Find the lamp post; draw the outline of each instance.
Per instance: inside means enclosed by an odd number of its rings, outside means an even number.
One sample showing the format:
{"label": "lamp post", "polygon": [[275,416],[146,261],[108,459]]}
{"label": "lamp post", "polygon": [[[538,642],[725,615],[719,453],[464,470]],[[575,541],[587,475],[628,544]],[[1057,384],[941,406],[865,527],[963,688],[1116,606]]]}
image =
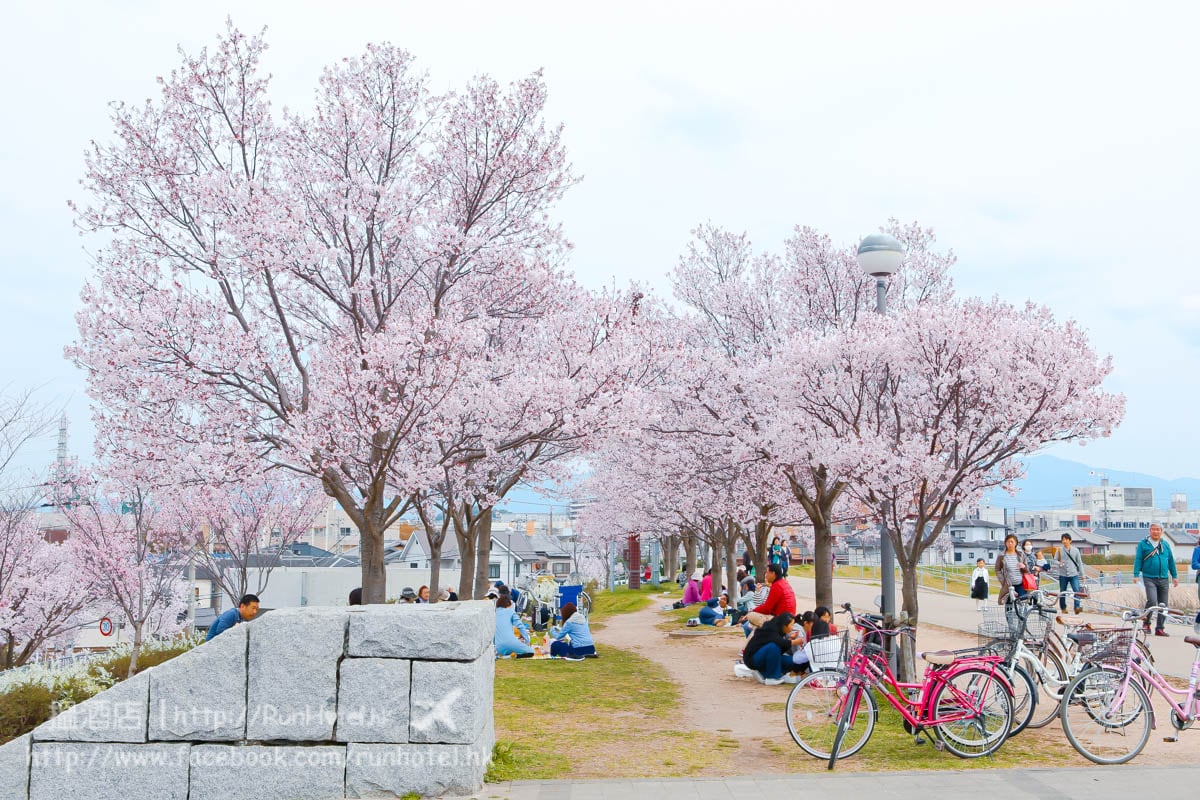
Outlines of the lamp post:
{"label": "lamp post", "polygon": [[[880,233],[867,236],[861,241],[857,251],[857,261],[867,274],[876,279],[876,312],[882,315],[886,313],[887,284],[889,279],[899,268],[905,255],[903,246],[895,237]],[[880,533],[881,587],[881,611],[886,620],[895,618],[895,555],[893,545],[881,515]]]}

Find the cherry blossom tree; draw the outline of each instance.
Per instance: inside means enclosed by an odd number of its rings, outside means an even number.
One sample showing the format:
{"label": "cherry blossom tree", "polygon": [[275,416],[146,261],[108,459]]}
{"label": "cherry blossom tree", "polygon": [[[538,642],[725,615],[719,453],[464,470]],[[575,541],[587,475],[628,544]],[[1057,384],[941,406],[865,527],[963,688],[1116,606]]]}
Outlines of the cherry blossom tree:
{"label": "cherry blossom tree", "polygon": [[462,560],[459,597],[482,596],[490,582],[487,569],[490,558],[492,510],[518,483],[566,482],[572,476],[573,459],[625,419],[639,389],[657,382],[663,357],[660,325],[665,324],[660,305],[645,302],[636,286],[624,291],[590,292],[568,285],[536,316],[498,320],[480,353],[472,358],[471,393],[443,406],[437,454],[441,476],[413,499],[431,545],[434,587],[440,579],[437,558],[447,534],[454,532]]}
{"label": "cherry blossom tree", "polygon": [[[723,408],[729,435],[739,438],[746,450],[770,465],[763,473],[760,520],[769,519],[773,510],[797,503],[813,530],[817,603],[832,606],[832,526],[841,520],[848,474],[837,462],[836,450],[818,449],[804,413],[792,414],[765,377],[783,348],[795,339],[808,340],[851,328],[862,318],[874,313],[874,286],[857,264],[852,246],[835,246],[827,235],[798,226],[786,243],[782,257],[755,253],[747,237],[709,225],[699,227],[672,277],[676,297],[694,311],[703,323],[697,337],[713,351],[709,359],[724,374],[706,381],[695,390],[707,409]],[[924,304],[944,302],[953,295],[949,272],[955,257],[935,251],[932,231],[892,221],[886,229],[906,244],[906,264],[891,282],[891,307],[897,314]],[[757,523],[752,541],[756,561],[763,564],[770,530]],[[782,496],[774,483],[782,482],[786,490]],[[799,519],[796,512],[785,512],[784,517]]]}
{"label": "cherry blossom tree", "polygon": [[0,646],[0,669],[20,666],[36,655],[46,644],[79,627],[89,603],[86,583],[79,569],[75,543],[50,541],[25,502],[14,508],[0,509]]}
{"label": "cherry blossom tree", "polygon": [[5,386],[0,392],[0,668],[19,666],[34,656],[47,643],[75,627],[86,597],[80,592],[70,548],[49,542],[37,524],[36,507],[41,501],[39,485],[45,481],[21,463],[31,444],[52,430],[56,419],[55,411],[32,389],[20,390]]}
{"label": "cherry blossom tree", "polygon": [[895,318],[864,317],[852,328],[818,339],[794,340],[770,377],[795,418],[808,420],[799,435],[807,437],[847,475],[847,491],[881,516],[894,543],[903,578],[903,609],[915,623],[918,618],[918,567],[922,554],[939,540],[960,505],[975,503],[989,488],[1009,488],[1021,474],[1020,456],[1030,455],[1051,444],[1107,436],[1123,416],[1124,398],[1102,389],[1112,363],[1094,352],[1084,332],[1074,322],[1057,323],[1049,309],[1031,304],[1019,309],[995,300],[923,304]]}
{"label": "cherry blossom tree", "polygon": [[[184,56],[180,67],[162,80],[162,96],[141,106],[114,105],[115,141],[92,146],[84,186],[91,200],[77,209],[82,229],[105,235],[78,314],[79,340],[67,353],[88,372],[89,391],[100,407],[98,425],[124,458],[154,461],[263,463],[317,479],[360,529],[364,602],[384,601],[383,533],[409,508],[414,494],[440,479],[439,428],[457,417],[479,354],[501,320],[536,319],[565,284],[557,268],[567,248],[549,212],[573,180],[558,131],[542,122],[546,90],[538,73],[505,88],[484,76],[458,91],[436,97],[407,52],[377,44],[323,72],[312,112],[275,114],[268,100],[269,81],[260,66],[266,43],[230,28],[214,48]],[[462,455],[482,459],[487,450]]]}
{"label": "cherry blossom tree", "polygon": [[88,588],[88,594],[101,608],[112,608],[134,632],[128,676],[135,674],[141,647],[147,635],[165,635],[179,631],[191,597],[191,588],[183,576],[196,532],[185,527],[187,520],[176,512],[177,507],[165,494],[156,495],[141,482],[132,479],[132,472],[114,470],[96,475],[81,473],[60,486],[61,508],[68,521],[76,562]]}
{"label": "cherry blossom tree", "polygon": [[236,606],[241,597],[248,593],[262,594],[268,586],[272,570],[281,563],[281,555],[310,530],[314,519],[325,505],[326,496],[316,485],[279,472],[245,476],[236,483],[191,487],[179,493],[180,517],[187,530],[200,533],[192,549],[194,562],[204,566],[218,589]]}

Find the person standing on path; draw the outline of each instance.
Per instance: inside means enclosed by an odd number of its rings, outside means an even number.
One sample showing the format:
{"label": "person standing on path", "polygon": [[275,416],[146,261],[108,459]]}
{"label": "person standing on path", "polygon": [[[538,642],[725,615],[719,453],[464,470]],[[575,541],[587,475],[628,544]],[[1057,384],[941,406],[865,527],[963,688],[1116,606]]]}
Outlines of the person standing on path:
{"label": "person standing on path", "polygon": [[785,547],[780,537],[774,537],[769,549],[769,562],[780,566],[782,576],[786,578],[790,559],[790,553]]}
{"label": "person standing on path", "polygon": [[970,596],[977,601],[977,610],[981,610],[986,603],[989,587],[989,574],[983,558],[979,558],[976,563],[976,567],[972,573],[970,583],[971,587]]}
{"label": "person standing on path", "polygon": [[[1191,562],[1191,568],[1194,574],[1198,592],[1198,598],[1200,598],[1200,541],[1193,550]],[[1195,623],[1200,625],[1200,611],[1198,611],[1195,619]]]}
{"label": "person standing on path", "polygon": [[[1149,529],[1149,536],[1139,542],[1134,558],[1133,572],[1135,584],[1141,576],[1146,591],[1146,608],[1160,604],[1169,606],[1169,582],[1178,587],[1177,568],[1169,541],[1164,539],[1162,525],[1152,524]],[[1158,636],[1169,636],[1165,629],[1166,616],[1161,613],[1154,615],[1156,619],[1154,634]],[[1144,621],[1144,630],[1149,633],[1150,619]]]}
{"label": "person standing on path", "polygon": [[1057,566],[1060,594],[1059,600],[1060,610],[1066,612],[1066,598],[1061,593],[1070,589],[1073,593],[1075,614],[1081,614],[1080,581],[1084,571],[1081,553],[1072,543],[1072,537],[1068,532],[1061,535],[1061,543],[1057,555]]}
{"label": "person standing on path", "polygon": [[998,555],[994,568],[1000,584],[998,603],[1003,605],[1009,602],[1009,589],[1015,589],[1017,597],[1022,597],[1027,593],[1022,584],[1023,574],[1031,571],[1023,555],[1017,551],[1018,540],[1015,534],[1009,533],[1004,539],[1005,550]]}

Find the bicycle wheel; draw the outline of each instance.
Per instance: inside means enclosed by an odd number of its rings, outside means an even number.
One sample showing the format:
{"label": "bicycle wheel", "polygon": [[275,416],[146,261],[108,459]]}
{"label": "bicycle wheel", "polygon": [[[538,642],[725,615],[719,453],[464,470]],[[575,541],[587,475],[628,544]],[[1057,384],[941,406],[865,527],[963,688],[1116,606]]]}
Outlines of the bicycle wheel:
{"label": "bicycle wheel", "polygon": [[850,688],[839,714],[834,738],[830,750],[827,769],[832,770],[839,758],[847,758],[858,752],[868,741],[873,730],[877,713],[877,704],[870,689],[860,684],[854,684]]}
{"label": "bicycle wheel", "polygon": [[968,667],[948,675],[937,689],[931,704],[937,718],[953,715],[965,715],[962,719],[933,725],[945,748],[960,758],[973,758],[989,755],[1001,746],[1007,737],[1013,721],[1013,700],[1009,689],[996,673],[980,668]]}
{"label": "bicycle wheel", "polygon": [[1038,690],[1034,681],[1023,666],[1017,665],[1010,668],[1005,668],[1006,674],[1012,687],[1013,721],[1011,728],[1008,734],[1010,738],[1018,734],[1028,726],[1036,711],[1040,701]]}
{"label": "bicycle wheel", "polygon": [[[1062,690],[1068,682],[1067,669],[1057,654],[1045,648],[1038,655],[1038,667],[1030,663],[1021,666],[1031,674],[1038,692],[1037,707],[1027,726],[1035,729],[1043,727],[1058,716]],[[1033,658],[1031,653],[1027,658]]]}
{"label": "bicycle wheel", "polygon": [[586,619],[590,615],[591,605],[591,597],[585,592],[581,591],[578,597],[577,604],[577,611],[582,613]]}
{"label": "bicycle wheel", "polygon": [[[814,758],[826,759],[830,757],[839,719],[847,696],[840,695],[839,688],[846,684],[846,672],[838,670],[822,670],[811,673],[793,687],[786,702],[786,719],[789,732],[799,747]],[[872,692],[864,692],[855,724],[859,728],[866,728],[857,744],[848,745],[844,740],[840,749],[841,757],[847,757],[858,751],[870,737],[878,712],[878,707]]]}
{"label": "bicycle wheel", "polygon": [[1128,762],[1139,754],[1147,743],[1151,730],[1153,713],[1149,697],[1138,681],[1125,681],[1123,671],[1108,668],[1091,668],[1082,672],[1066,687],[1060,713],[1064,732],[1068,740],[1079,753],[1095,763],[1108,765]]}

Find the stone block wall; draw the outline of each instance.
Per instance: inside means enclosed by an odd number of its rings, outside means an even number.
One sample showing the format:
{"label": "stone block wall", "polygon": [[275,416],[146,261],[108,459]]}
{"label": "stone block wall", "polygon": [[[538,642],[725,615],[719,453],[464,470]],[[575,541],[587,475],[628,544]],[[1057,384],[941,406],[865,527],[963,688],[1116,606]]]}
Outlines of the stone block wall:
{"label": "stone block wall", "polygon": [[0,747],[0,800],[236,800],[337,800],[341,798],[396,798],[412,792],[428,797],[479,792],[493,746],[494,610],[490,601],[454,603],[279,610],[232,629],[192,651],[142,673],[62,713],[25,736]]}

